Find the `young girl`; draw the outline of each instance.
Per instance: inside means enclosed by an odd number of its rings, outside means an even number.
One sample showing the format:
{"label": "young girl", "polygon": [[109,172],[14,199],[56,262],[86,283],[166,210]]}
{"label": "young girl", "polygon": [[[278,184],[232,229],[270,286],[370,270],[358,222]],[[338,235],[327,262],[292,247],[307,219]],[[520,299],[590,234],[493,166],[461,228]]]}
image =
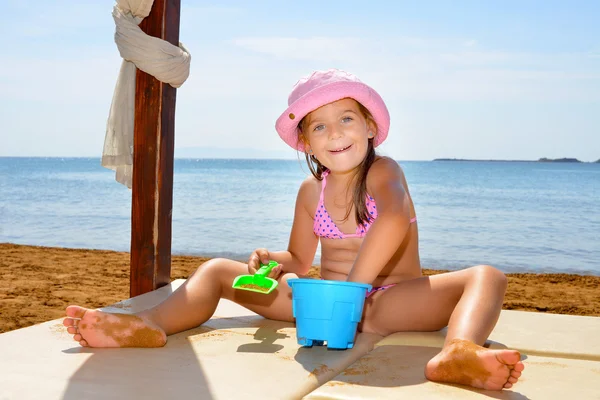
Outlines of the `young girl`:
{"label": "young girl", "polygon": [[[499,316],[507,284],[505,276],[491,266],[481,265],[458,271],[426,277],[422,276],[418,248],[417,220],[405,177],[399,165],[390,158],[377,156],[374,149],[387,138],[389,126],[388,110],[379,94],[352,75],[338,70],[318,71],[296,84],[288,100],[289,106],[276,122],[276,130],[286,143],[305,154],[312,173],[301,185],[298,193],[288,249],[284,251],[254,250],[246,264],[226,259],[213,259],[200,266],[188,280],[161,304],[134,315],[110,314],[69,305],[64,324],[82,346],[99,347],[156,347],[164,345],[169,335],[199,326],[211,318],[221,298],[229,299],[267,318],[293,322],[290,288],[286,281],[308,273],[320,239],[321,243],[321,274],[323,279],[369,283],[374,287],[367,295],[360,331],[386,335],[402,331],[434,331],[448,327],[444,348],[425,367],[425,376],[432,381],[456,383],[487,389],[510,388],[519,378],[524,368],[518,352],[513,350],[489,350],[482,346],[495,325]],[[269,275],[281,282],[270,296],[231,288],[235,276],[256,272],[260,263],[271,260],[280,263]]]}

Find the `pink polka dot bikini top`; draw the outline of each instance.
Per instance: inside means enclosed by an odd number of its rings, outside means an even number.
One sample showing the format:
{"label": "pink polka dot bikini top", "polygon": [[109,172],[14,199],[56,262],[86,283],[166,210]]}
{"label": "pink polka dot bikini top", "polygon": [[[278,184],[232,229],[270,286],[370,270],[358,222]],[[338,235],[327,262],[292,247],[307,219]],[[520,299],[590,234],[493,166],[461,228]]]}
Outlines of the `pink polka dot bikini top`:
{"label": "pink polka dot bikini top", "polygon": [[[378,215],[375,201],[371,196],[367,194],[366,199],[366,206],[369,216],[369,220],[364,224],[360,224],[358,225],[354,234],[346,234],[342,232],[333,221],[327,211],[324,205],[324,192],[326,185],[326,177],[330,171],[325,171],[322,175],[322,187],[319,202],[315,214],[313,227],[313,231],[317,236],[332,239],[340,239],[357,237],[359,238],[363,238]],[[416,221],[416,216],[409,221],[412,223]]]}

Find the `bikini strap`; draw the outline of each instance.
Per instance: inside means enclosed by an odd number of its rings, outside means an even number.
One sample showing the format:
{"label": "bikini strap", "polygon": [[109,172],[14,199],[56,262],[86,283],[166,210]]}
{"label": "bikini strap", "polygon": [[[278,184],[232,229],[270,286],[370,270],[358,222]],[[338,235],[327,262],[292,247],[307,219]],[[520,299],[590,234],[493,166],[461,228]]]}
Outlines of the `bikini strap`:
{"label": "bikini strap", "polygon": [[320,203],[323,203],[324,196],[324,192],[326,185],[326,175],[327,177],[329,170],[328,172],[327,170],[322,173],[322,187],[320,195]]}

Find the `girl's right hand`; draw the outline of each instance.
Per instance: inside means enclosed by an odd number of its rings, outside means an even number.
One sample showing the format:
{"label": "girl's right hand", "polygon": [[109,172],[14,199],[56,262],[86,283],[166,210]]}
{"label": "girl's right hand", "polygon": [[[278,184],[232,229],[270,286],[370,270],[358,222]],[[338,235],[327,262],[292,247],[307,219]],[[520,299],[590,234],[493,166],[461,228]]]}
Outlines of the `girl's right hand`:
{"label": "girl's right hand", "polygon": [[[260,264],[268,264],[271,259],[268,250],[264,248],[259,248],[254,251],[250,256],[248,262],[248,268],[249,274],[254,275],[261,266]],[[280,264],[271,270],[268,277],[275,279],[281,274],[282,270],[282,265]]]}

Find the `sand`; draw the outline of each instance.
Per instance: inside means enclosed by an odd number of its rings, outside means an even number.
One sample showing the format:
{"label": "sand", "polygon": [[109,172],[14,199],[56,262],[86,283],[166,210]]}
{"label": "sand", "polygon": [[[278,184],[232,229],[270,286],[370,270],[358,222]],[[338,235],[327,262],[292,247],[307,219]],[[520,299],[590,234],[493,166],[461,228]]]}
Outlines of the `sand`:
{"label": "sand", "polygon": [[[66,306],[73,304],[94,308],[108,305],[129,297],[129,253],[97,250],[54,248],[0,243],[0,332],[5,332],[62,317]],[[600,277],[565,274],[508,274],[509,283],[504,305],[506,309],[578,315],[600,316]],[[191,256],[172,256],[171,279],[186,278],[208,258]],[[310,276],[318,276],[319,270],[316,266],[310,271]],[[427,275],[439,273],[444,271],[424,270]]]}

